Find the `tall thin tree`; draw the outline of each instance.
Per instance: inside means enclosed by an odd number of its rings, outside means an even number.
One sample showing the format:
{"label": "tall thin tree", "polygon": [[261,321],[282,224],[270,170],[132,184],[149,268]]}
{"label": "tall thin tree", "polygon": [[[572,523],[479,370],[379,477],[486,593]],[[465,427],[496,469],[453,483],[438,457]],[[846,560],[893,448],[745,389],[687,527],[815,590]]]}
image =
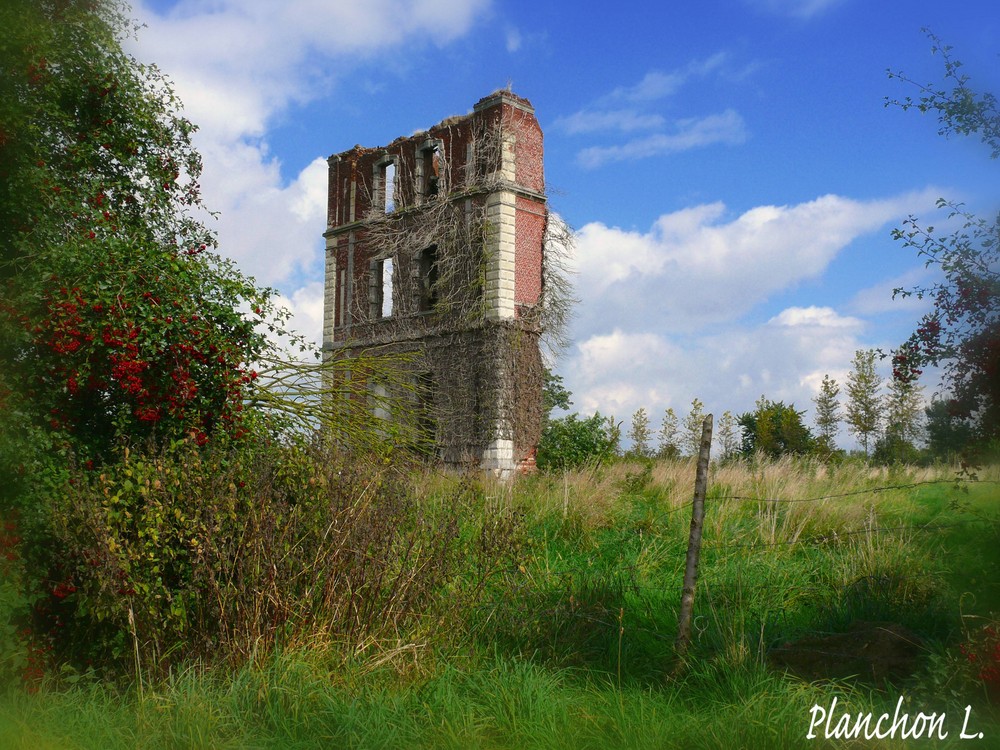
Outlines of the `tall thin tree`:
{"label": "tall thin tree", "polygon": [[923,411],[925,406],[922,394],[922,386],[915,380],[893,379],[889,383],[889,389],[885,399],[886,424],[885,435],[903,440],[912,445],[921,439],[923,431]]}
{"label": "tall thin tree", "polygon": [[845,410],[845,420],[851,433],[856,436],[868,457],[873,437],[878,434],[882,420],[883,405],[880,396],[881,380],[876,371],[875,365],[876,353],[873,349],[857,350],[852,363],[852,369],[847,378],[846,390],[848,399]]}
{"label": "tall thin tree", "polygon": [[678,432],[679,420],[673,408],[669,407],[665,409],[658,435],[658,455],[662,458],[675,458],[679,455],[680,451],[678,444]]}
{"label": "tall thin tree", "polygon": [[649,443],[651,436],[648,416],[644,407],[640,407],[632,416],[631,428],[627,434],[632,443],[631,454],[642,457],[647,457],[651,455],[651,449]]}
{"label": "tall thin tree", "polygon": [[815,407],[815,422],[820,440],[825,450],[832,451],[836,448],[835,439],[841,419],[839,397],[840,387],[836,380],[825,374],[818,394],[813,400]]}
{"label": "tall thin tree", "polygon": [[725,459],[734,455],[739,451],[740,445],[740,436],[737,429],[738,425],[737,419],[730,411],[725,410],[720,418],[718,428],[716,432],[720,450],[720,458]]}
{"label": "tall thin tree", "polygon": [[683,421],[683,425],[681,441],[686,454],[693,456],[699,455],[704,417],[703,409],[704,405],[698,398],[694,398],[691,403],[691,407],[690,411]]}

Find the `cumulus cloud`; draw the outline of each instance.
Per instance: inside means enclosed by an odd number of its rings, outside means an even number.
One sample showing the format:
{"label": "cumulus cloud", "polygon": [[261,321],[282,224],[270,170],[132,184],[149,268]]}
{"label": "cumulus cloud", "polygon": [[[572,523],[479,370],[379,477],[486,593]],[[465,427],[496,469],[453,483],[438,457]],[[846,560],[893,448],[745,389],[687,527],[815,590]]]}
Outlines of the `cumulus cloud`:
{"label": "cumulus cloud", "polygon": [[747,411],[761,394],[808,411],[825,373],[842,381],[853,353],[863,346],[869,328],[860,308],[851,313],[824,305],[788,306],[759,323],[748,322],[747,315],[771,297],[821,275],[848,245],[909,213],[933,206],[938,190],[932,189],[864,202],[830,194],[797,205],[756,207],[732,216],[721,202],[696,206],[660,216],[647,231],[626,230],[596,222],[584,226],[578,233],[575,256],[578,296],[586,302],[580,306],[571,331],[575,344],[559,369],[574,395],[574,408],[589,414],[596,410],[624,419],[642,405],[656,418],[668,406],[683,414],[696,396],[718,415],[724,410]]}
{"label": "cumulus cloud", "polygon": [[141,37],[141,53],[162,66],[176,80],[190,116],[208,130],[260,135],[269,117],[292,102],[308,99],[322,91],[325,61],[349,55],[370,55],[415,38],[443,45],[464,34],[488,6],[490,0],[380,0],[363,3],[341,1],[317,3],[312,0],[288,0],[277,5],[266,0],[186,0],[162,15],[144,4],[136,8],[138,18],[147,26]]}
{"label": "cumulus cloud", "polygon": [[[752,410],[755,400],[762,395],[793,404],[811,420],[813,400],[826,373],[843,383],[846,373],[843,366],[862,345],[862,321],[841,321],[834,311],[819,317],[834,325],[786,325],[773,321],[754,326],[736,325],[716,334],[687,338],[663,331],[657,332],[629,333],[617,328],[609,334],[595,334],[580,341],[571,353],[564,369],[566,385],[573,394],[574,409],[586,414],[598,411],[626,422],[638,407],[645,407],[656,427],[668,406],[683,416],[689,409],[692,398],[698,398],[717,419],[726,409],[736,414]],[[793,312],[784,319],[798,317]]]}
{"label": "cumulus cloud", "polygon": [[859,318],[841,316],[832,307],[824,307],[810,306],[808,307],[795,307],[787,308],[770,320],[769,324],[788,327],[808,327],[833,329],[858,328],[864,324]]}
{"label": "cumulus cloud", "polygon": [[672,133],[659,133],[633,140],[621,145],[588,147],[578,152],[577,161],[582,167],[592,169],[609,162],[640,159],[669,154],[716,144],[736,145],[746,141],[746,128],[742,117],[732,109],[722,113],[699,118],[682,119],[676,122]]}
{"label": "cumulus cloud", "polygon": [[737,326],[722,333],[688,340],[665,333],[627,333],[617,329],[610,334],[597,334],[581,341],[570,355],[569,366],[565,368],[567,385],[574,394],[574,407],[588,414],[596,410],[624,418],[641,406],[652,414],[660,414],[669,406],[682,414],[695,396],[718,415],[726,409],[735,413],[749,410],[760,395],[808,409],[824,373],[838,373],[860,345],[860,327],[852,326],[826,332],[820,346],[815,333],[798,327],[765,324],[754,327]]}
{"label": "cumulus cloud", "polygon": [[206,200],[221,215],[217,225],[222,251],[235,258],[243,271],[253,276],[262,284],[278,286],[316,273],[322,262],[322,233],[325,223],[326,178],[327,166],[324,159],[315,159],[290,183],[282,182],[278,163],[268,156],[264,148],[247,144],[210,144],[201,149],[208,166],[202,181]]}
{"label": "cumulus cloud", "polygon": [[[579,311],[582,326],[619,325],[627,329],[640,321],[656,321],[659,326],[685,332],[736,319],[772,295],[820,275],[839,252],[857,238],[874,231],[910,211],[934,204],[934,189],[881,200],[859,201],[832,194],[792,206],[759,206],[736,216],[729,216],[723,203],[700,205],[660,216],[647,232],[610,227],[598,222],[587,224],[578,232],[575,261],[578,271],[578,292],[589,303]],[[644,301],[642,311],[635,309],[635,299]]]}
{"label": "cumulus cloud", "polygon": [[[322,335],[324,300],[324,285],[321,280],[308,283],[297,289],[290,296],[278,295],[277,302],[288,310],[292,315],[295,333],[311,341],[317,342],[321,341]],[[287,342],[283,342],[291,354],[297,354],[296,350]]]}

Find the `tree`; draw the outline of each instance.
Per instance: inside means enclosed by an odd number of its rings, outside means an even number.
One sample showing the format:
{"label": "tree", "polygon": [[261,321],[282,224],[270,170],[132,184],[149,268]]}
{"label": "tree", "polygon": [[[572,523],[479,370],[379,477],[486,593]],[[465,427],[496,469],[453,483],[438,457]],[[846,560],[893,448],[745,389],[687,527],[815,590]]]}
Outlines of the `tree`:
{"label": "tree", "polygon": [[553,410],[557,408],[567,410],[573,405],[569,397],[573,394],[564,387],[562,377],[553,373],[546,367],[543,371],[543,388],[542,392],[543,402],[543,411],[546,422],[548,420]]}
{"label": "tree", "polygon": [[875,370],[876,351],[870,349],[856,351],[852,364],[852,370],[848,375],[846,388],[848,398],[845,417],[849,430],[859,439],[867,457],[873,436],[877,435],[881,424],[882,408],[880,393],[881,381]]}
{"label": "tree", "polygon": [[597,463],[614,454],[617,447],[618,435],[616,426],[612,420],[597,413],[582,420],[576,412],[563,417],[551,420],[547,425],[539,443],[537,454],[537,466],[541,470],[578,468],[589,463]]}
{"label": "tree", "polygon": [[738,422],[742,430],[742,439],[741,452],[749,458],[759,453],[775,459],[785,455],[805,455],[813,452],[816,446],[815,438],[801,420],[804,412],[796,411],[793,404],[786,405],[782,402],[773,402],[761,396],[755,404],[755,411],[739,415]]}
{"label": "tree", "polygon": [[[59,643],[124,642],[128,627],[148,635],[147,623],[165,610],[185,612],[177,591],[190,581],[153,557],[161,552],[176,562],[202,553],[189,544],[200,521],[173,508],[169,515],[186,534],[166,533],[167,522],[147,505],[154,483],[140,484],[132,471],[139,447],[157,452],[188,451],[186,467],[196,472],[200,456],[259,445],[275,434],[275,425],[246,403],[261,390],[255,366],[275,353],[266,327],[278,325],[270,290],[259,288],[215,252],[215,236],[199,221],[201,160],[190,141],[193,131],[168,83],[156,68],[141,65],[121,49],[120,38],[131,30],[123,4],[115,0],[8,0],[0,4],[0,263],[0,514],[4,529],[17,528],[16,561],[21,613],[6,605],[0,613],[0,631],[14,632],[13,618],[20,617],[34,634],[59,632]],[[108,533],[155,552],[125,559],[120,543],[103,549],[81,543],[90,535]],[[140,602],[126,580],[128,574],[152,582],[153,597]],[[95,590],[115,594],[116,614],[93,608]],[[116,493],[103,481],[116,473],[127,479]],[[252,430],[260,442],[245,439]]]}
{"label": "tree", "polygon": [[691,403],[691,408],[687,416],[684,418],[681,439],[681,443],[687,455],[697,456],[699,452],[702,433],[702,428],[704,417],[703,409],[704,405],[698,398],[694,398]]}
{"label": "tree", "polygon": [[719,421],[716,433],[720,448],[720,458],[724,460],[732,456],[739,451],[740,445],[740,440],[737,434],[738,422],[736,418],[730,411],[726,410],[722,415]]}
{"label": "tree", "polygon": [[257,385],[253,365],[273,351],[264,326],[275,326],[271,291],[259,288],[214,251],[216,238],[198,221],[200,158],[190,143],[194,127],[183,117],[170,85],[157,69],[139,64],[122,50],[118,40],[130,27],[118,0],[11,0],[0,7],[0,22],[7,35],[0,56],[0,309],[8,367],[0,376],[0,394],[22,427],[30,425],[75,448],[80,460],[103,460],[117,443],[184,437],[203,444],[216,435],[238,438],[246,432],[244,402]]}
{"label": "tree", "polygon": [[967,450],[974,437],[974,431],[968,420],[956,416],[950,412],[950,405],[948,401],[935,399],[925,409],[927,444],[928,451],[935,458],[949,460]]}
{"label": "tree", "polygon": [[680,450],[677,443],[678,423],[678,418],[673,408],[669,407],[665,409],[661,422],[661,427],[658,433],[658,456],[662,458],[675,458],[679,456]]}
{"label": "tree", "polygon": [[889,390],[885,398],[885,434],[913,444],[919,442],[923,433],[922,419],[924,408],[924,403],[921,386],[914,380],[892,378],[889,383]]}
{"label": "tree", "polygon": [[[948,414],[971,425],[979,442],[1000,437],[1000,256],[1000,217],[977,217],[960,204],[941,199],[938,207],[951,209],[949,219],[961,222],[961,228],[943,234],[911,217],[892,235],[906,247],[915,250],[928,266],[938,267],[944,279],[930,286],[895,290],[893,295],[927,297],[933,300],[933,310],[924,316],[913,333],[893,355],[893,378],[913,381],[927,365],[942,365]],[[944,84],[920,84],[901,73],[889,71],[889,76],[917,88],[918,98],[887,99],[885,104],[936,114],[941,135],[979,135],[994,160],[1000,155],[1000,112],[995,95],[973,90],[960,62],[952,57],[952,49],[927,30],[933,53],[940,54],[944,64]]]}
{"label": "tree", "polygon": [[644,407],[640,407],[632,416],[631,426],[627,436],[632,443],[631,454],[638,457],[649,457],[652,452],[649,444],[652,434],[649,425],[649,420]]}
{"label": "tree", "polygon": [[889,391],[884,400],[885,428],[875,444],[872,456],[876,462],[885,464],[900,463],[916,463],[920,458],[916,443],[920,440],[923,431],[922,418],[924,403],[921,393],[922,389],[916,381],[908,379],[894,378],[889,381]]}
{"label": "tree", "polygon": [[[370,472],[358,486],[381,492],[371,464],[346,455],[340,433],[327,459],[318,459],[304,433],[287,429],[293,393],[306,394],[300,414],[321,412],[328,403],[321,398],[316,370],[284,364],[277,385],[263,388],[253,366],[279,358],[268,333],[282,325],[269,290],[260,288],[214,252],[215,238],[198,220],[200,159],[191,144],[192,125],[183,118],[169,84],[156,69],[141,65],[122,51],[119,39],[130,27],[118,0],[8,0],[0,4],[0,283],[0,513],[6,550],[0,630],[4,634],[3,673],[13,632],[22,638],[57,640],[62,656],[113,655],[135,633],[142,633],[143,666],[164,664],[194,641],[222,653],[218,611],[236,611],[214,592],[216,573],[246,553],[254,557],[253,572],[228,577],[225,599],[240,589],[282,588],[281,580],[252,581],[264,558],[278,562],[262,569],[277,576],[291,549],[326,540],[357,494],[349,490],[344,504],[312,494]],[[353,361],[351,383],[337,393],[342,404],[360,404],[368,393],[366,378],[386,371]],[[347,406],[329,416],[355,435],[378,436],[371,413],[363,424]],[[245,508],[266,510],[262,528],[284,530],[252,541]],[[281,606],[269,620],[283,630],[293,608]],[[223,623],[228,634],[255,632]],[[335,456],[345,470],[328,473]],[[256,630],[253,648],[267,645]],[[270,418],[283,408],[285,421]]]}
{"label": "tree", "polygon": [[836,448],[835,439],[840,421],[839,385],[836,381],[825,374],[818,395],[814,398],[815,410],[815,421],[818,432],[818,440],[824,451],[831,454]]}

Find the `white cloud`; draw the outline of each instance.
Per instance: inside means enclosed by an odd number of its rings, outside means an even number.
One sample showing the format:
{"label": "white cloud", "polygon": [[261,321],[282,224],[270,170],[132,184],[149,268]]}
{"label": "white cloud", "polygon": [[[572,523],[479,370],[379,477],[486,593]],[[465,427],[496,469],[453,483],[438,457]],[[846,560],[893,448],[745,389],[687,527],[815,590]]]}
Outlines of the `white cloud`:
{"label": "white cloud", "polygon": [[206,206],[221,216],[207,223],[218,231],[221,249],[261,284],[284,289],[296,314],[294,325],[318,342],[322,307],[315,304],[315,279],[321,276],[326,197],[326,163],[319,157],[290,180],[282,179],[281,166],[269,151],[266,135],[272,122],[292,105],[327,94],[332,84],[330,69],[345,73],[380,52],[405,45],[443,45],[464,34],[489,7],[491,0],[373,0],[369,2],[292,0],[276,4],[267,0],[182,0],[163,14],[140,2],[135,9],[136,18],[145,25],[131,51],[142,60],[155,63],[170,75],[187,117],[200,126],[194,141],[203,157],[202,193]]}
{"label": "white cloud", "polygon": [[617,88],[601,100],[610,101],[647,102],[667,97],[676,93],[685,83],[693,78],[702,77],[718,70],[727,60],[726,53],[720,52],[704,60],[694,60],[683,67],[667,72],[656,70],[650,71],[637,83],[631,86]]}
{"label": "white cloud", "polygon": [[795,307],[787,308],[767,322],[776,325],[790,327],[843,328],[859,328],[864,324],[859,318],[840,316],[833,308],[825,307],[809,306],[809,307]]}
{"label": "white cloud", "polygon": [[294,332],[315,343],[319,344],[322,339],[323,311],[324,307],[324,285],[322,281],[314,281],[298,289],[290,296],[279,296],[277,300],[278,304],[286,308],[292,313],[293,327]]}
{"label": "white cloud", "polygon": [[652,415],[660,415],[668,406],[683,414],[693,398],[697,397],[718,417],[725,409],[737,413],[752,409],[754,401],[764,393],[768,398],[795,404],[798,409],[809,409],[823,374],[840,375],[842,366],[861,345],[858,326],[828,331],[766,324],[754,327],[736,327],[716,335],[681,340],[666,333],[626,333],[618,329],[610,334],[596,334],[579,342],[563,369],[567,386],[573,393],[574,408],[586,414],[596,411],[624,418],[643,406]]}
{"label": "white cloud", "polygon": [[814,398],[825,373],[844,383],[844,366],[863,344],[859,325],[815,326],[763,324],[755,326],[735,326],[719,334],[682,339],[667,332],[628,333],[618,329],[609,334],[596,334],[580,341],[560,370],[572,395],[573,409],[587,415],[597,411],[624,421],[639,407],[645,407],[655,428],[668,406],[683,417],[695,396],[705,404],[705,410],[718,418],[726,409],[736,414],[752,410],[756,399],[763,395],[807,411],[806,422],[811,423]]}
{"label": "white cloud", "polygon": [[663,126],[666,121],[660,114],[645,114],[629,109],[622,110],[608,110],[600,111],[582,110],[568,116],[559,118],[553,123],[554,127],[572,135],[584,133],[613,130],[628,132],[639,130],[659,128]]}
{"label": "white cloud", "polygon": [[893,342],[869,342],[869,325],[860,310],[850,314],[826,304],[791,306],[773,313],[766,322],[751,324],[742,317],[772,296],[821,275],[847,245],[908,213],[934,206],[937,189],[863,202],[832,194],[791,206],[760,206],[730,217],[722,203],[706,204],[663,215],[646,232],[630,231],[594,222],[579,230],[574,261],[578,270],[577,295],[582,301],[572,328],[575,345],[558,368],[573,394],[574,408],[586,414],[598,410],[625,420],[642,405],[656,422],[666,406],[685,414],[692,398],[699,397],[717,417],[727,408],[735,413],[750,410],[759,395],[793,404],[811,415],[812,401],[825,373],[843,382],[846,366],[857,349],[870,346],[890,348]]}
{"label": "white cloud", "polygon": [[236,259],[241,269],[265,285],[287,288],[288,283],[322,272],[322,232],[325,225],[326,183],[326,162],[322,159],[313,160],[290,184],[284,185],[280,176],[278,163],[268,155],[265,147],[239,143],[207,143],[201,148],[207,166],[202,181],[207,204],[221,215],[217,226],[221,250]]}
{"label": "white cloud", "polygon": [[[661,216],[646,233],[593,223],[583,226],[578,233],[575,256],[579,297],[587,302],[579,307],[578,328],[588,334],[617,326],[630,331],[643,321],[657,320],[658,327],[675,331],[698,330],[719,322],[731,322],[777,292],[821,275],[838,253],[858,237],[877,230],[902,215],[934,204],[934,189],[873,201],[857,201],[832,194],[793,206],[759,206],[730,219],[722,203],[700,205]],[[642,300],[641,310],[636,307],[636,300]]]}
{"label": "white cloud", "polygon": [[722,113],[699,118],[692,118],[676,121],[674,133],[657,133],[616,146],[596,146],[583,149],[578,153],[577,160],[582,167],[592,169],[609,162],[640,159],[679,152],[715,144],[737,145],[746,141],[746,128],[742,117],[732,109]]}
{"label": "white cloud", "polygon": [[668,121],[662,114],[646,111],[657,101],[674,95],[687,83],[693,79],[723,72],[729,57],[724,51],[703,60],[695,60],[684,66],[671,71],[654,70],[647,72],[641,80],[630,86],[621,86],[598,98],[592,105],[556,119],[554,125],[570,135],[612,131],[628,133],[640,130],[656,130],[660,131],[622,144],[593,146],[581,150],[576,157],[583,168],[595,168],[609,162],[639,159],[668,154],[718,143],[739,144],[746,139],[746,129],[742,117],[732,109],[708,116],[673,120],[669,133],[665,132]]}
{"label": "white cloud", "polygon": [[[136,9],[137,18],[145,25],[133,50],[141,59],[156,62],[173,80],[188,117],[200,127],[196,143],[205,156],[205,202],[214,210],[230,209],[245,200],[247,175],[232,168],[254,166],[250,179],[255,189],[284,190],[278,168],[261,139],[273,119],[294,103],[304,102],[328,92],[330,61],[337,59],[341,70],[357,64],[347,56],[361,57],[405,43],[445,44],[466,32],[489,5],[489,0],[376,0],[364,3],[340,1],[291,0],[276,5],[264,0],[185,0],[163,15],[141,4]],[[223,223],[253,222],[252,214],[233,218],[223,213]]]}

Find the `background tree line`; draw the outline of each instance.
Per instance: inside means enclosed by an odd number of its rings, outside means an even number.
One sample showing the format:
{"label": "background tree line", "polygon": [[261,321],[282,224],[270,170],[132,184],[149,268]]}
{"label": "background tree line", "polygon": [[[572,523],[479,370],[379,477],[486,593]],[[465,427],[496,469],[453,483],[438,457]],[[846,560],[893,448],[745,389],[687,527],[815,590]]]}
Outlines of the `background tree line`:
{"label": "background tree line", "polygon": [[[844,387],[827,373],[813,402],[813,425],[806,424],[805,411],[761,395],[750,412],[735,414],[727,409],[716,422],[714,455],[721,460],[759,455],[775,458],[787,455],[816,456],[825,459],[843,458],[849,453],[837,445],[837,437],[842,427],[857,440],[859,454],[878,463],[917,462],[954,458],[972,443],[975,433],[966,422],[956,419],[943,399],[925,403],[922,386],[914,378],[882,378],[877,371],[878,351],[870,349],[856,351]],[[657,426],[643,406],[634,412],[624,436],[628,444],[623,449],[621,423],[597,413],[585,419],[574,413],[552,418],[555,407],[568,411],[572,403],[560,377],[549,372],[546,376],[546,423],[538,456],[541,468],[563,468],[618,456],[637,458],[675,458],[697,455],[705,406],[698,398],[692,400],[689,410],[681,418],[671,406],[664,410]]]}

